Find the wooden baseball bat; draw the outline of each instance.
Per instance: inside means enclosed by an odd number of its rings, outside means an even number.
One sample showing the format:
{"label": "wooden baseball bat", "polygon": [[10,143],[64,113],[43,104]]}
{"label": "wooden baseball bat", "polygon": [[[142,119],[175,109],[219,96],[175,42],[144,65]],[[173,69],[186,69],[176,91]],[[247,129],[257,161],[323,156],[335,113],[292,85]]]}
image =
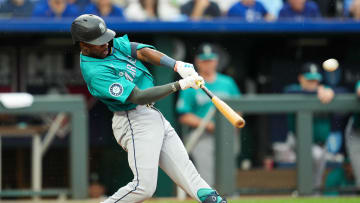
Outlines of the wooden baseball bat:
{"label": "wooden baseball bat", "polygon": [[223,101],[212,93],[211,91],[206,88],[204,84],[200,83],[198,83],[199,87],[208,95],[212,102],[215,106],[224,116],[232,125],[238,128],[243,128],[245,125],[245,120],[229,106]]}

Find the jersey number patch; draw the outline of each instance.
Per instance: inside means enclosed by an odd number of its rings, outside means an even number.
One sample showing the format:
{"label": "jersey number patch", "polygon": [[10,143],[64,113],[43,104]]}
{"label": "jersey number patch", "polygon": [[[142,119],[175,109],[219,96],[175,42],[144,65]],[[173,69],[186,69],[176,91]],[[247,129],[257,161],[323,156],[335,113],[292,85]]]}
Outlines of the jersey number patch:
{"label": "jersey number patch", "polygon": [[113,83],[113,85],[112,83],[109,89],[110,94],[115,97],[117,97],[121,95],[122,95],[123,91],[123,88],[121,84],[117,83]]}

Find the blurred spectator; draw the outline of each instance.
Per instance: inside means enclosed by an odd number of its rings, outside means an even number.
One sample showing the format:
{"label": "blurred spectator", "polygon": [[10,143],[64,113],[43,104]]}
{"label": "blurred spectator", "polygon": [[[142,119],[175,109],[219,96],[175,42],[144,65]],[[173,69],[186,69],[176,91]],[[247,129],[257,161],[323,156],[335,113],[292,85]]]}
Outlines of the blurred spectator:
{"label": "blurred spectator", "polygon": [[181,6],[185,0],[158,0],[158,18],[161,20],[183,20],[185,16],[181,14],[180,9]]}
{"label": "blurred spectator", "polygon": [[345,0],[344,12],[345,16],[351,17],[355,19],[356,20],[360,20],[360,0]]}
{"label": "blurred spectator", "polygon": [[89,0],[68,0],[66,1],[70,4],[76,5],[78,8],[80,12],[84,11],[84,9],[92,2]]}
{"label": "blurred spectator", "polygon": [[[214,47],[209,44],[204,44],[200,46],[195,59],[195,66],[197,67],[199,75],[203,77],[206,82],[207,88],[222,98],[236,98],[240,96],[240,92],[234,80],[230,77],[216,72],[218,65],[218,54],[214,52]],[[190,89],[185,91],[181,91],[177,103],[177,112],[181,115],[179,119],[182,124],[194,129],[198,127],[203,119],[209,112],[213,105],[206,94],[201,91],[197,91],[193,89]],[[193,157],[198,170],[200,174],[207,182],[210,186],[214,184],[215,166],[214,162],[215,144],[215,139],[213,134],[215,127],[213,120],[206,125],[206,130],[202,135],[193,150],[192,157]],[[238,141],[233,144],[239,143]]]}
{"label": "blurred spectator", "polygon": [[[353,168],[356,181],[356,185],[360,190],[360,136],[360,115],[358,114],[354,114],[349,121],[346,131],[345,136],[346,147],[348,155],[350,159],[351,164]],[[356,85],[355,90],[357,97],[360,98],[360,81],[358,81]]]}
{"label": "blurred spectator", "polygon": [[256,0],[261,3],[262,3],[266,10],[273,16],[277,18],[279,14],[280,9],[283,7],[283,0]]}
{"label": "blurred spectator", "polygon": [[75,17],[79,15],[79,10],[77,6],[72,4],[68,4],[66,0],[49,0],[45,1],[40,1],[36,4],[32,14],[33,17]]}
{"label": "blurred spectator", "polygon": [[317,4],[321,13],[322,17],[342,17],[344,13],[343,10],[344,4],[343,0],[314,0]]}
{"label": "blurred spectator", "polygon": [[347,11],[348,13],[351,3],[352,5],[353,0],[343,0],[343,7],[345,15]]}
{"label": "blurred spectator", "polygon": [[355,185],[354,179],[354,175],[353,170],[350,163],[348,159],[345,159],[341,167],[334,168],[334,169],[330,171],[326,178],[325,183],[325,195],[337,196],[341,193],[336,190],[346,189],[344,188],[348,187],[351,187]]}
{"label": "blurred spectator", "polygon": [[90,14],[94,14],[103,17],[117,17],[124,18],[123,12],[121,8],[117,6],[112,3],[112,0],[95,0],[85,8],[84,13]]}
{"label": "blurred spectator", "polygon": [[127,3],[131,0],[113,0],[113,4],[117,5],[119,7],[124,8],[129,4]]}
{"label": "blurred spectator", "polygon": [[217,3],[220,9],[223,16],[227,16],[226,15],[231,6],[235,4],[238,0],[212,0],[216,3]]}
{"label": "blurred spectator", "polygon": [[317,4],[316,3],[312,1],[302,0],[288,0],[288,2],[284,4],[283,8],[280,10],[279,17],[281,19],[291,18],[296,20],[300,20],[308,18],[316,18],[321,17],[321,14]]}
{"label": "blurred spectator", "polygon": [[[322,76],[317,65],[313,63],[305,63],[301,68],[298,78],[299,84],[291,85],[285,88],[285,93],[290,94],[316,94],[321,102],[325,104],[331,102],[334,97],[334,91],[330,88],[325,87],[319,83],[322,79]],[[313,141],[314,143],[312,149],[313,160],[314,184],[316,188],[320,187],[322,183],[322,178],[326,163],[326,157],[327,151],[325,145],[331,130],[331,122],[329,116],[325,114],[315,114],[313,125]],[[296,133],[295,126],[295,119],[293,115],[291,115],[288,120],[289,136]]]}
{"label": "blurred spectator", "polygon": [[262,3],[259,2],[254,0],[241,0],[233,5],[229,10],[227,14],[228,17],[239,17],[246,20],[247,21],[255,21],[264,19],[269,21],[275,18],[265,9],[265,8]]}
{"label": "blurred spectator", "polygon": [[158,5],[158,0],[132,0],[126,8],[124,13],[126,18],[132,20],[137,20],[141,21],[146,20],[156,19],[158,15],[157,11]]}
{"label": "blurred spectator", "polygon": [[215,18],[221,16],[221,12],[219,7],[215,2],[208,0],[192,0],[182,6],[181,9],[181,13],[189,17],[194,20],[207,19]]}
{"label": "blurred spectator", "polygon": [[0,16],[3,17],[27,17],[31,16],[31,13],[33,8],[33,4],[28,0],[8,0],[1,4],[0,7]]}

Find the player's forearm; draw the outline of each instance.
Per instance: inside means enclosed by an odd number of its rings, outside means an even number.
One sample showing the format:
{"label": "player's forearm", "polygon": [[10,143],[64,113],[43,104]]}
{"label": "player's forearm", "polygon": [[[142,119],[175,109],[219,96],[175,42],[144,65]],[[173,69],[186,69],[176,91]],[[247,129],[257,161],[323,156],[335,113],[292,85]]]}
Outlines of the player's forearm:
{"label": "player's forearm", "polygon": [[170,94],[175,92],[181,89],[179,82],[173,82],[175,83],[170,83],[165,85],[152,87],[144,90],[140,90],[139,88],[135,87],[128,99],[130,102],[141,105],[149,104],[157,101],[169,95]]}
{"label": "player's forearm", "polygon": [[179,119],[180,123],[185,124],[183,125],[187,125],[191,127],[195,128],[199,126],[201,122],[201,118],[195,115],[196,114],[189,113],[185,113],[187,114],[183,114]]}
{"label": "player's forearm", "polygon": [[[202,119],[194,114],[190,113],[189,113],[182,115],[179,120],[182,124],[187,125],[193,128],[198,128],[200,125],[202,121]],[[215,127],[214,123],[210,121],[211,122],[207,123],[205,128],[208,132],[213,133],[215,128]]]}
{"label": "player's forearm", "polygon": [[[165,57],[166,57],[166,55],[160,52],[153,49],[148,48],[144,48],[137,51],[137,58],[142,61],[149,63],[150,63],[157,66],[164,65],[163,63],[162,65],[162,58]],[[174,59],[174,66],[176,61]],[[174,68],[174,67],[175,66],[171,67]]]}

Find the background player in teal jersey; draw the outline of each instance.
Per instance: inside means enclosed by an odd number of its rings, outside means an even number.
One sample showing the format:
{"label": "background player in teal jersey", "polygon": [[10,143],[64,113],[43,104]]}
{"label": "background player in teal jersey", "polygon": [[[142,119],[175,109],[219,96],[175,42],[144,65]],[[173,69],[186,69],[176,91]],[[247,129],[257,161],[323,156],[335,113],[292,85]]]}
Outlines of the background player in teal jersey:
{"label": "background player in teal jersey", "polygon": [[[204,44],[199,47],[195,59],[195,63],[199,73],[205,80],[207,88],[220,98],[227,98],[234,97],[236,98],[240,96],[240,92],[234,80],[231,77],[215,72],[218,65],[218,56],[211,44]],[[213,105],[206,94],[202,91],[197,91],[193,89],[188,89],[188,90],[180,92],[179,98],[177,104],[177,110],[180,115],[181,113],[180,120],[181,123],[192,128],[197,128],[200,124],[202,120]],[[205,133],[201,137],[193,150],[192,156],[200,174],[210,185],[214,184],[215,167],[214,162],[214,151],[215,145],[214,141],[215,139],[213,134],[215,126],[212,121],[207,124]]]}
{"label": "background player in teal jersey", "polygon": [[[158,168],[159,166],[168,174],[170,178],[196,200],[205,203],[226,203],[226,200],[221,197],[202,179],[192,163],[179,137],[168,121],[164,117],[151,103],[179,90],[184,90],[190,88],[198,89],[197,82],[204,82],[202,77],[197,74],[192,64],[177,61],[155,50],[153,46],[130,42],[127,36],[115,38],[115,32],[107,28],[105,22],[98,16],[86,14],[80,16],[73,21],[71,28],[72,39],[81,48],[80,59],[81,72],[91,94],[105,103],[114,114],[112,125],[115,138],[122,147],[128,154],[129,165],[134,175],[133,180],[110,197],[103,203],[117,203],[123,202],[131,203],[142,202],[151,197],[155,191],[157,183]],[[153,78],[143,62],[164,66],[174,69],[184,78],[176,82],[159,86],[153,86]]]}
{"label": "background player in teal jersey", "polygon": [[[312,147],[313,167],[313,184],[316,189],[322,187],[323,181],[323,175],[325,171],[326,163],[326,155],[328,150],[326,146],[326,143],[331,132],[331,119],[329,114],[325,114],[317,111],[314,115],[313,124],[313,143]],[[335,93],[332,89],[321,84],[322,79],[322,75],[319,68],[317,64],[310,62],[308,62],[303,64],[300,68],[298,76],[298,84],[293,84],[285,87],[284,93],[289,94],[305,94],[316,95],[321,103],[326,104],[332,101],[335,96]],[[294,114],[290,114],[288,117],[288,136],[293,137],[296,131],[295,126],[296,128],[295,121],[296,122]]]}

